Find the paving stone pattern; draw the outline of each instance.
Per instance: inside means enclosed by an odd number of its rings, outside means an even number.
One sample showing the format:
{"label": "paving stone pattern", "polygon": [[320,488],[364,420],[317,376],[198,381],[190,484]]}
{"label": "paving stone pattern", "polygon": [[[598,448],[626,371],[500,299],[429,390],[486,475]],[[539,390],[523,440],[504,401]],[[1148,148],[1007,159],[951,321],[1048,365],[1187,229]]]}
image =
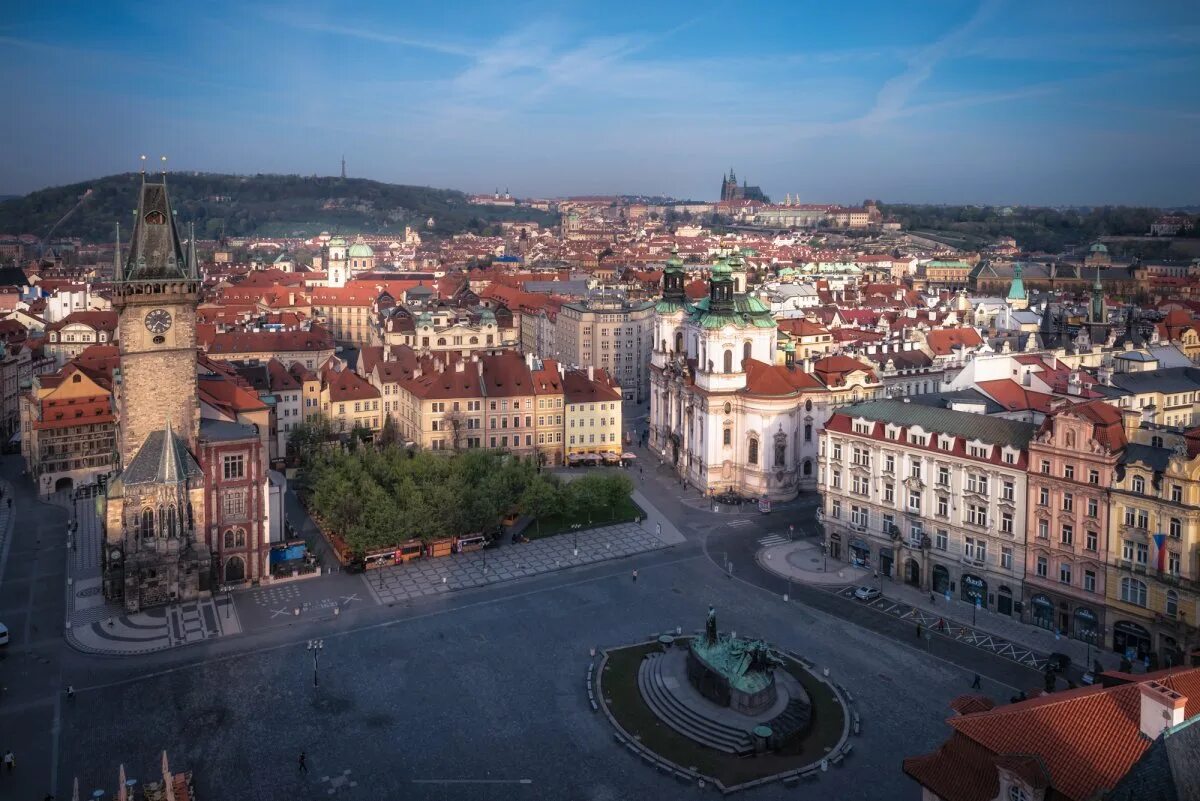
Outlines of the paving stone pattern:
{"label": "paving stone pattern", "polygon": [[668,532],[657,536],[653,521],[640,524],[628,523],[582,531],[578,534],[578,550],[576,554],[574,535],[567,533],[530,542],[435,559],[417,560],[404,565],[382,568],[363,574],[363,580],[379,602],[387,603],[502,582],[517,578],[536,575],[570,567],[594,563],[663,548],[671,544]]}

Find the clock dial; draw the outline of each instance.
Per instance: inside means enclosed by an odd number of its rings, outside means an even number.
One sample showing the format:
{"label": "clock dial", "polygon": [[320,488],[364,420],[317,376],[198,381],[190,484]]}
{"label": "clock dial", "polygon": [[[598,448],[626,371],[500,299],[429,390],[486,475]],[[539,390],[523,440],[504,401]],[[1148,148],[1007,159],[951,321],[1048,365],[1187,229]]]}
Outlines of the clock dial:
{"label": "clock dial", "polygon": [[161,334],[166,332],[170,327],[172,323],[172,319],[170,313],[164,309],[157,309],[148,313],[145,319],[145,325],[148,330],[155,334]]}

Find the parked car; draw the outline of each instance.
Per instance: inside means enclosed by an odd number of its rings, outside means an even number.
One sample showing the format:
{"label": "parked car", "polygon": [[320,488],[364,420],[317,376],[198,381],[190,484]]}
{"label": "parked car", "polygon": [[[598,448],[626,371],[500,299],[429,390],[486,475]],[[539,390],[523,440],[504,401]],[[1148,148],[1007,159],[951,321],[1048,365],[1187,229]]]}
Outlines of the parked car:
{"label": "parked car", "polygon": [[881,596],[881,590],[875,587],[865,586],[859,586],[854,592],[854,597],[860,600],[867,601],[873,600]]}
{"label": "parked car", "polygon": [[0,623],[0,647],[8,644],[10,639],[9,632],[7,628],[4,624]]}

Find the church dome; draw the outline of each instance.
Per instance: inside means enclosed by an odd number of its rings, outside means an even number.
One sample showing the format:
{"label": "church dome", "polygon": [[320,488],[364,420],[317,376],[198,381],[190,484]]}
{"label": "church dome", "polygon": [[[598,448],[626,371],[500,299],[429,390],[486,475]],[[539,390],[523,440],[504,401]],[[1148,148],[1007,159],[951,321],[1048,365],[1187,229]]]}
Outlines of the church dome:
{"label": "church dome", "polygon": [[1089,249],[1090,253],[1107,253],[1108,249],[1102,242],[1093,243]]}
{"label": "church dome", "polygon": [[339,236],[332,237],[327,243],[329,247],[344,247],[346,244],[345,239]]}
{"label": "church dome", "polygon": [[373,249],[364,242],[360,240],[355,242],[349,249],[348,254],[350,258],[369,258],[374,256]]}
{"label": "church dome", "polygon": [[726,260],[718,260],[710,269],[711,277],[715,278],[718,276],[729,276],[732,274],[732,270],[729,264]]}

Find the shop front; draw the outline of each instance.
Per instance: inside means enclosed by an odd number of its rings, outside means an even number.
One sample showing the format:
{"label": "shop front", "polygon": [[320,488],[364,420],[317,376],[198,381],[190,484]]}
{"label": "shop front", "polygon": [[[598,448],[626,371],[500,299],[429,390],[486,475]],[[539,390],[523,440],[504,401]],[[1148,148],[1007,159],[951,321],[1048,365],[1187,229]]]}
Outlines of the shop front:
{"label": "shop front", "polygon": [[853,538],[850,543],[850,547],[849,562],[855,566],[869,569],[871,562],[870,546],[867,542],[859,538]]}
{"label": "shop front", "polygon": [[829,535],[828,557],[836,560],[842,558],[842,548],[841,533],[834,532]]}
{"label": "shop front", "polygon": [[1030,609],[1031,621],[1034,625],[1047,630],[1054,631],[1054,605],[1050,598],[1044,594],[1034,594],[1030,600]]}
{"label": "shop front", "polygon": [[951,583],[949,570],[944,566],[939,564],[935,564],[932,570],[932,591],[939,595],[946,595],[951,592]]}
{"label": "shop front", "polygon": [[880,550],[880,571],[882,575],[892,579],[893,574],[894,554],[891,547],[882,547]]}
{"label": "shop front", "polygon": [[997,603],[997,613],[1012,616],[1014,609],[1012,590],[1006,586],[1002,585],[998,588]]}
{"label": "shop front", "polygon": [[979,576],[964,573],[960,579],[961,600],[984,608],[988,608],[987,589],[987,582]]}
{"label": "shop front", "polygon": [[1101,628],[1099,616],[1095,610],[1085,606],[1078,606],[1075,610],[1073,616],[1073,624],[1070,637],[1095,645],[1099,642],[1099,635]]}
{"label": "shop front", "polygon": [[1146,659],[1152,650],[1152,641],[1149,631],[1141,625],[1130,621],[1120,620],[1113,623],[1113,651],[1122,654],[1131,661],[1140,661]]}

